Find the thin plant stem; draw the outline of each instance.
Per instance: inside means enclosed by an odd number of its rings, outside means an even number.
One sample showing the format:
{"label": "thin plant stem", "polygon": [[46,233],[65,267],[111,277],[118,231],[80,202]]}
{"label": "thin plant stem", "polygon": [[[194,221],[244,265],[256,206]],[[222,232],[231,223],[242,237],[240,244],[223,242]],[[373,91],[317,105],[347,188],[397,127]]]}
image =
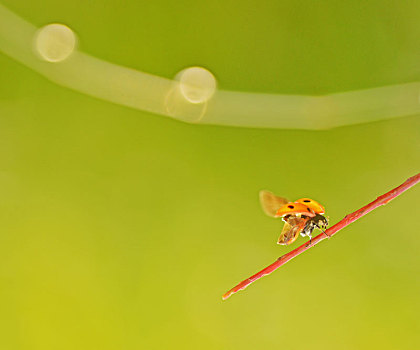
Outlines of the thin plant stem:
{"label": "thin plant stem", "polygon": [[275,262],[243,281],[224,294],[222,298],[225,300],[235,293],[246,288],[248,286],[262,277],[271,273],[289,261],[325,239],[329,238],[345,227],[367,214],[378,207],[386,204],[419,182],[420,182],[420,173],[405,181],[403,184],[380,196],[375,200],[358,210],[346,216],[340,221],[322,233],[313,238],[311,244],[306,243],[293,250],[277,259]]}

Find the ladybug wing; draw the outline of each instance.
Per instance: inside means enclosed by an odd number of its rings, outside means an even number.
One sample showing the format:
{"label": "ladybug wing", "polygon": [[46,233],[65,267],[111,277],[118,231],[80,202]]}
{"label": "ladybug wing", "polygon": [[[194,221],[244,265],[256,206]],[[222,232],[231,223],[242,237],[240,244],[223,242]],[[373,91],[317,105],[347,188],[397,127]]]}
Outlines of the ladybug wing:
{"label": "ladybug wing", "polygon": [[294,216],[290,216],[285,222],[284,226],[281,233],[277,243],[281,245],[289,245],[293,243],[297,238],[304,228],[306,224],[310,217],[303,218]]}
{"label": "ladybug wing", "polygon": [[273,217],[275,217],[277,210],[281,207],[290,202],[286,199],[275,195],[271,192],[266,190],[259,191],[259,195],[261,206],[266,215]]}
{"label": "ladybug wing", "polygon": [[294,202],[296,203],[300,203],[305,205],[309,207],[314,213],[319,214],[324,214],[325,212],[325,208],[319,203],[309,198],[302,198]]}
{"label": "ladybug wing", "polygon": [[278,209],[275,215],[275,217],[284,217],[288,215],[292,215],[294,217],[300,217],[300,215],[308,216],[313,218],[316,214],[312,211],[312,209],[305,205],[301,203],[295,203],[297,202],[293,203],[288,203],[284,205]]}

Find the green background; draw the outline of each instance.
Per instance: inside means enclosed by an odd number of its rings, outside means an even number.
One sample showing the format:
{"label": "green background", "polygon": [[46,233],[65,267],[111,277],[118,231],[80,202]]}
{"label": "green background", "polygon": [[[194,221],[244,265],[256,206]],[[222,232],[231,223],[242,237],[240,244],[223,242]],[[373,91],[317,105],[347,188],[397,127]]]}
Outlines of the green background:
{"label": "green background", "polygon": [[[397,185],[420,170],[420,118],[416,116],[325,131],[271,130],[192,125],[101,101],[58,86],[1,54],[0,62],[0,349],[374,349],[414,349],[420,347],[419,305],[419,185],[344,230],[228,300],[222,302],[221,295],[236,284],[304,241],[301,237],[291,248],[276,245],[281,223],[264,215],[258,204],[258,191],[266,188],[291,199],[310,196],[325,205],[332,224]],[[201,65],[211,70],[218,79],[219,87],[238,91],[309,94],[323,94],[420,80],[420,3],[409,1],[185,1],[55,1],[1,0],[3,4],[37,26],[57,21],[69,25],[79,36],[81,49],[95,56],[122,65],[170,78],[186,66]]]}

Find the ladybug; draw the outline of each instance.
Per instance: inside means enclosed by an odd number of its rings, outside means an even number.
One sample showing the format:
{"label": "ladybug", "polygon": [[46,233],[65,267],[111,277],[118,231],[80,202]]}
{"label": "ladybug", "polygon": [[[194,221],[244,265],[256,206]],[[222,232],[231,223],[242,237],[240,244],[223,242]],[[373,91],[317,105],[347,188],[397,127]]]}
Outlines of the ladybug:
{"label": "ladybug", "polygon": [[324,230],[328,225],[328,219],[323,215],[325,212],[325,208],[319,203],[309,198],[301,198],[294,202],[289,202],[287,199],[277,196],[270,192],[265,190],[260,192],[260,200],[262,208],[267,215],[274,217],[281,217],[285,223],[277,243],[283,245],[290,245],[296,240],[299,235],[310,238],[310,245],[312,238],[311,234],[316,227],[321,230],[327,235]]}

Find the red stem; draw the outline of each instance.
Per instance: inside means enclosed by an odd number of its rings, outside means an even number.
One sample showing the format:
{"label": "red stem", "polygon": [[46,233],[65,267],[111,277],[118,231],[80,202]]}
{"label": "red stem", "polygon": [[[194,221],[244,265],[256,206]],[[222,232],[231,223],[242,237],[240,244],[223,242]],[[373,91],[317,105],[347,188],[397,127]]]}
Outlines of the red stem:
{"label": "red stem", "polygon": [[[367,205],[356,211],[346,216],[336,224],[325,231],[328,236],[332,236],[342,229],[378,207],[384,205],[410,188],[419,182],[420,182],[420,173],[405,181],[403,184],[386,193]],[[247,279],[241,282],[222,296],[223,300],[225,300],[238,291],[244,289],[252,283],[264,276],[271,273],[289,261],[328,237],[323,233],[322,233],[312,239],[312,243],[310,246],[306,243],[293,250],[277,259],[276,261]]]}

